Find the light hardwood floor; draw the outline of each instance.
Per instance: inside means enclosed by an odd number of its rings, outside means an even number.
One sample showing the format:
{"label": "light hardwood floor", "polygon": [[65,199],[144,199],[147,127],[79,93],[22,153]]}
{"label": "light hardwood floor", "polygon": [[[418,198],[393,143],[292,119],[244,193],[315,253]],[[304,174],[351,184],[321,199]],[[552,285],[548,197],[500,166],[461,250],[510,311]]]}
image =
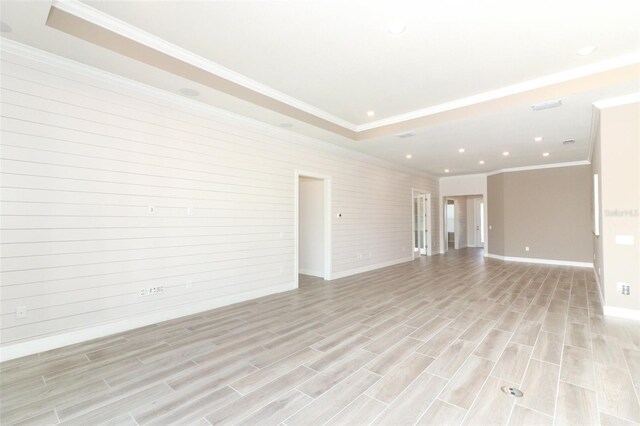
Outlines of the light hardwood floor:
{"label": "light hardwood floor", "polygon": [[[483,259],[479,249],[465,249],[330,282],[304,277],[299,289],[0,364],[1,425],[26,424],[132,425],[139,424],[348,425],[461,424],[627,424],[640,422],[640,325],[635,322],[604,317],[592,271],[586,269],[511,263]],[[503,386],[517,387],[525,393],[518,399],[500,392]]]}

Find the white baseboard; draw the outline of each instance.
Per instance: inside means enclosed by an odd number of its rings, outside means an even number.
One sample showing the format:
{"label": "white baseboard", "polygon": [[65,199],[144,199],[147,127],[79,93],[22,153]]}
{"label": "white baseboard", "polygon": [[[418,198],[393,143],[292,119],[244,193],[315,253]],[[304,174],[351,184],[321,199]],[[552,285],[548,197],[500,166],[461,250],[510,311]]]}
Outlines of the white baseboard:
{"label": "white baseboard", "polygon": [[324,275],[323,271],[310,270],[304,269],[299,269],[299,274],[307,275],[317,277],[323,278],[325,276]]}
{"label": "white baseboard", "polygon": [[402,263],[409,262],[415,260],[411,257],[403,258],[385,262],[361,267],[339,272],[333,273],[331,278],[332,280],[370,271],[381,268],[391,266]]}
{"label": "white baseboard", "polygon": [[296,287],[294,283],[285,284],[219,298],[200,302],[178,307],[167,311],[161,311],[119,321],[76,330],[56,335],[0,347],[0,362],[9,360],[98,338],[169,320],[178,318],[252,299],[295,289]]}
{"label": "white baseboard", "polygon": [[605,316],[609,316],[622,318],[640,321],[640,310],[636,310],[632,309],[622,308],[607,306],[603,306],[603,312]]}
{"label": "white baseboard", "polygon": [[545,264],[552,265],[568,266],[577,267],[593,268],[593,263],[587,262],[583,262],[569,261],[546,259],[530,258],[516,257],[504,256],[488,253],[487,252],[486,257],[507,261],[527,263]]}

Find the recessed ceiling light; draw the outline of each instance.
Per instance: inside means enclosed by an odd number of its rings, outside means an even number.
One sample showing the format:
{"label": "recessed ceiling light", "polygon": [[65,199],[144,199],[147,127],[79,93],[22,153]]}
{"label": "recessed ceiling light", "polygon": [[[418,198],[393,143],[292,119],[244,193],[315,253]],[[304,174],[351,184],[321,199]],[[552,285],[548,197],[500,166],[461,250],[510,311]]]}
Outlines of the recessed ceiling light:
{"label": "recessed ceiling light", "polygon": [[200,94],[197,90],[189,88],[181,88],[180,91],[183,95],[192,97],[197,96]]}
{"label": "recessed ceiling light", "polygon": [[590,45],[592,46],[586,46],[580,49],[575,53],[580,56],[587,56],[592,54],[597,50],[598,46],[594,45]]}
{"label": "recessed ceiling light", "polygon": [[465,151],[465,149],[463,148],[461,148],[459,149],[458,150],[459,153],[464,153]]}
{"label": "recessed ceiling light", "polygon": [[445,169],[444,171],[445,173],[449,173],[450,170],[449,169]]}
{"label": "recessed ceiling light", "polygon": [[506,151],[501,154],[504,156],[508,156],[510,153],[507,151]]}
{"label": "recessed ceiling light", "polygon": [[543,138],[542,136],[538,136],[534,138],[534,141],[536,142],[540,142],[544,139]]}
{"label": "recessed ceiling light", "polygon": [[8,33],[12,32],[12,27],[3,21],[0,21],[0,32],[4,33]]}
{"label": "recessed ceiling light", "polygon": [[484,160],[480,160],[479,163],[480,164],[485,164],[485,161]]}
{"label": "recessed ceiling light", "polygon": [[397,21],[389,24],[387,27],[388,32],[395,35],[400,34],[406,29],[406,25],[401,22]]}
{"label": "recessed ceiling light", "polygon": [[548,157],[550,154],[547,152],[545,152],[542,154],[544,157]]}
{"label": "recessed ceiling light", "polygon": [[293,124],[288,122],[282,122],[284,123],[280,123],[279,126],[283,128],[289,128],[293,127]]}
{"label": "recessed ceiling light", "polygon": [[412,154],[407,154],[406,157],[407,159],[411,159],[412,158]]}
{"label": "recessed ceiling light", "polygon": [[375,113],[374,111],[368,111],[367,114],[367,116],[372,117],[376,114]]}

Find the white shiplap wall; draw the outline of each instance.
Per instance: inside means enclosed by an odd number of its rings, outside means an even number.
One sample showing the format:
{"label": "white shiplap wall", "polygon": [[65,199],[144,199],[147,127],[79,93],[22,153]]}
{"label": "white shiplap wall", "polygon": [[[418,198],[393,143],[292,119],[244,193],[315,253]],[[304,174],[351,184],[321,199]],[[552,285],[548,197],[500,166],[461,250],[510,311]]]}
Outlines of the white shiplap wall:
{"label": "white shiplap wall", "polygon": [[[215,110],[188,105],[187,101],[147,89],[134,90],[136,84],[99,72],[89,73],[67,61],[38,52],[39,60],[13,49],[2,52],[1,241],[1,341],[6,357],[43,348],[32,343],[45,340],[48,347],[92,337],[110,323],[127,321],[132,326],[143,324],[140,318],[168,318],[196,310],[289,289],[293,286],[294,250],[294,170],[311,171],[332,177],[332,273],[339,275],[411,257],[411,187],[426,188],[437,199],[438,180],[408,173],[395,166],[361,154]],[[139,289],[150,285],[164,285],[162,295],[139,297]],[[433,203],[433,235],[440,235],[437,203]],[[15,319],[16,306],[27,306],[27,319]],[[55,339],[79,331],[76,337]]]}

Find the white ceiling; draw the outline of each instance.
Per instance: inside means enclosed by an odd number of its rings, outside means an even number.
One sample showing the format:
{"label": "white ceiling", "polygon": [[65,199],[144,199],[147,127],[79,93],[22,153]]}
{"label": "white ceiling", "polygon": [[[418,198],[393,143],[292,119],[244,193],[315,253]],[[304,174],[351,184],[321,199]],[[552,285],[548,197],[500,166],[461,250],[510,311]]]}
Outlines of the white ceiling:
{"label": "white ceiling", "polygon": [[[635,0],[583,1],[416,1],[342,1],[83,1],[90,6],[310,106],[354,125],[364,125],[571,69],[640,52],[640,2]],[[567,96],[561,108],[533,113],[528,104],[415,129],[416,136],[406,139],[389,136],[361,141],[353,141],[144,64],[46,26],[51,1],[16,2],[1,1],[1,19],[14,29],[2,36],[175,93],[182,87],[194,87],[202,93],[197,100],[275,125],[292,122],[294,131],[438,175],[447,167],[454,175],[507,168],[587,159],[592,103],[601,99],[640,91],[640,82],[614,83],[599,89]],[[388,34],[385,26],[400,19],[407,27],[401,35]],[[591,56],[577,56],[576,50],[591,43],[599,46]],[[576,139],[574,146],[561,146],[561,140]],[[533,136],[545,136],[543,143],[533,143]],[[366,115],[368,109],[377,112],[372,119]],[[512,152],[508,158],[500,154],[505,150]]]}

